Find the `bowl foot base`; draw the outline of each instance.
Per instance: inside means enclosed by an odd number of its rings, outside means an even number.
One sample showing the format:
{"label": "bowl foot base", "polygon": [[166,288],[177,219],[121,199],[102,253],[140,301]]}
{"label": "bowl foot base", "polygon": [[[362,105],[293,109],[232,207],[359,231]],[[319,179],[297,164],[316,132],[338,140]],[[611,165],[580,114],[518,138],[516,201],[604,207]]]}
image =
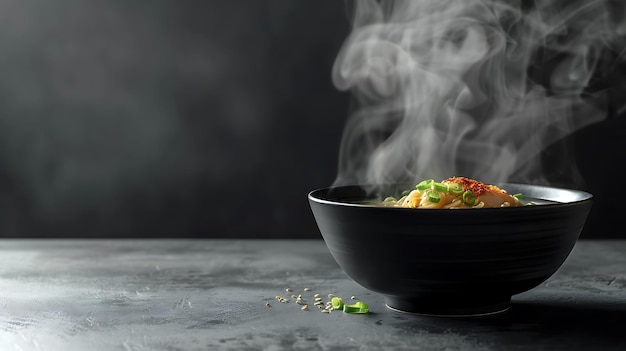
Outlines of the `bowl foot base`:
{"label": "bowl foot base", "polygon": [[386,297],[386,306],[390,309],[399,312],[429,316],[452,317],[477,317],[493,315],[505,312],[509,309],[511,298],[473,299],[454,297],[450,297],[444,298],[442,297],[430,298],[408,299],[393,297]]}

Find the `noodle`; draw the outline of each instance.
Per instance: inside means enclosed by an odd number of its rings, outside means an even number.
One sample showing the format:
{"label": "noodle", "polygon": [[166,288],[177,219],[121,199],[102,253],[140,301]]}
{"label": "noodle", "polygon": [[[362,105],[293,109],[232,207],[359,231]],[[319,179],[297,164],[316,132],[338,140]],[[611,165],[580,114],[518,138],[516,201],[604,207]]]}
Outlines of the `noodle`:
{"label": "noodle", "polygon": [[452,177],[439,182],[431,180],[426,180],[419,183],[414,190],[409,191],[407,194],[398,199],[391,197],[386,198],[382,203],[376,204],[388,207],[421,208],[428,209],[450,209],[515,207],[524,205],[519,199],[522,194],[510,195],[504,190],[494,185],[488,185],[475,180],[463,177]]}

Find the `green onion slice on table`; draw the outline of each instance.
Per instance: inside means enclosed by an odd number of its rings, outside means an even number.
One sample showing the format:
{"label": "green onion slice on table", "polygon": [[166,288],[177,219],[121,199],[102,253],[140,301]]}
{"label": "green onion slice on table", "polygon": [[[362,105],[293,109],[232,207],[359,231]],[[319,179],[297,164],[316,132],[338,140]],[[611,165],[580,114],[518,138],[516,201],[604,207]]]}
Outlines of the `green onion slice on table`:
{"label": "green onion slice on table", "polygon": [[343,305],[343,312],[347,313],[356,314],[365,314],[369,312],[369,306],[363,302],[361,301],[357,301],[356,303],[348,305],[346,304]]}
{"label": "green onion slice on table", "polygon": [[331,302],[333,309],[338,310],[339,310],[343,309],[344,305],[344,304],[343,300],[339,297],[332,297]]}

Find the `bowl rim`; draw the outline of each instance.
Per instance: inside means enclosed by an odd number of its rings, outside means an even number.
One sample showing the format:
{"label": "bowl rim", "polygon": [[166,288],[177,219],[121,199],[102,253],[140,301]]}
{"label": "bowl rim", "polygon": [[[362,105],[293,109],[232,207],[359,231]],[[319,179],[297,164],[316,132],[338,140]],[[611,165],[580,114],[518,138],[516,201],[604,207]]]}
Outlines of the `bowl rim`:
{"label": "bowl rim", "polygon": [[[318,188],[309,192],[307,197],[311,201],[321,204],[359,208],[373,208],[382,210],[403,211],[425,211],[430,212],[434,211],[441,212],[459,211],[464,212],[464,210],[481,211],[521,211],[538,210],[552,208],[567,207],[592,202],[593,196],[591,193],[581,190],[543,185],[538,185],[519,183],[496,183],[495,185],[505,190],[512,187],[523,188],[531,188],[538,191],[545,191],[558,192],[564,194],[575,195],[581,199],[573,200],[565,200],[561,201],[541,198],[536,199],[552,201],[549,203],[511,207],[489,208],[453,209],[441,209],[419,208],[388,207],[344,201],[327,199],[320,196],[323,193],[327,193],[335,189],[362,188],[370,187],[373,185],[365,184],[351,184]],[[400,185],[404,183],[388,184],[386,185]]]}

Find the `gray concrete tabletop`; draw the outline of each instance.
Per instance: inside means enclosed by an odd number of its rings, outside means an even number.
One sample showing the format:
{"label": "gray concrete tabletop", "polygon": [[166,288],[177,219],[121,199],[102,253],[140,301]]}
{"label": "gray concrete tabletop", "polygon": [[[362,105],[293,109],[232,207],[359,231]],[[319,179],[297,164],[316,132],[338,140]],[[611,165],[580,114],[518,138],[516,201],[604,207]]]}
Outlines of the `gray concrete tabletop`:
{"label": "gray concrete tabletop", "polygon": [[[199,240],[0,240],[0,350],[601,350],[626,350],[626,241],[580,240],[560,270],[543,284],[527,292],[514,296],[509,312],[486,318],[451,318],[429,317],[396,312],[385,308],[382,296],[361,287],[343,273],[321,240],[243,240],[207,239]],[[311,303],[307,311],[295,303],[298,295],[312,303],[316,293],[325,301],[330,293],[350,301],[362,300],[370,306],[369,314],[324,313]],[[290,302],[279,302],[275,296],[284,296]]]}

